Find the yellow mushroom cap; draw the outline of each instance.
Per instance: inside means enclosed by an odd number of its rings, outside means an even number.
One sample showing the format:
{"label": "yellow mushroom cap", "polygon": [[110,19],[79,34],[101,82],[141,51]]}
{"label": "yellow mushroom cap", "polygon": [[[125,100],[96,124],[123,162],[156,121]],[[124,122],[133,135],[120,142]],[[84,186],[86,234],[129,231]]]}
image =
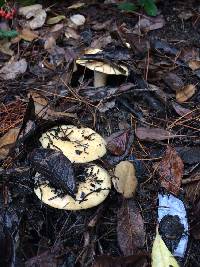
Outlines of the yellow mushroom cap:
{"label": "yellow mushroom cap", "polygon": [[41,136],[40,141],[44,148],[50,148],[62,151],[65,156],[73,163],[85,163],[93,161],[105,155],[106,151],[106,142],[101,136],[91,129],[82,127],[79,128],[75,126],[71,125],[63,125],[52,128]]}
{"label": "yellow mushroom cap", "polygon": [[78,187],[78,190],[75,196],[75,199],[68,195],[63,196],[65,197],[59,197],[55,192],[55,190],[47,185],[41,185],[33,190],[40,200],[46,204],[54,208],[68,210],[78,210],[90,208],[98,205],[105,200],[108,195],[111,188],[111,180],[110,176],[106,170],[96,165],[92,165],[88,167],[85,170],[87,174],[86,177],[85,182],[81,182]]}
{"label": "yellow mushroom cap", "polygon": [[[118,66],[121,68],[126,72],[124,73],[120,72],[119,69],[116,68],[109,64],[102,61],[92,60],[87,60],[77,59],[76,62],[78,64],[84,66],[89,69],[95,71],[103,73],[110,75],[123,75],[128,76],[128,69],[126,66],[120,65]],[[98,49],[88,49],[85,51],[85,55],[88,54],[96,54],[100,52],[102,52],[102,50]]]}

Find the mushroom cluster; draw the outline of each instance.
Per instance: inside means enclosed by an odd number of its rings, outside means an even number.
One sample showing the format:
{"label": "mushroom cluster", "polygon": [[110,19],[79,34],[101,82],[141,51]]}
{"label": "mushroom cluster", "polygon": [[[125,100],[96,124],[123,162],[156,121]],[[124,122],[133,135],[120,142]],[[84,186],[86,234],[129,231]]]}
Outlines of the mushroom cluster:
{"label": "mushroom cluster", "polygon": [[91,162],[102,157],[106,152],[106,142],[102,137],[90,128],[78,127],[71,125],[60,125],[62,126],[55,127],[46,132],[41,136],[40,141],[43,147],[61,151],[72,163],[91,163],[85,165],[83,173],[84,181],[81,181],[78,186],[77,191],[74,197],[70,196],[70,194],[66,194],[63,196],[59,196],[54,188],[47,183],[42,183],[37,185],[34,191],[37,196],[41,201],[50,206],[55,208],[69,210],[79,210],[93,207],[103,202],[108,195],[111,188],[111,178],[107,171],[101,167],[89,162]]}

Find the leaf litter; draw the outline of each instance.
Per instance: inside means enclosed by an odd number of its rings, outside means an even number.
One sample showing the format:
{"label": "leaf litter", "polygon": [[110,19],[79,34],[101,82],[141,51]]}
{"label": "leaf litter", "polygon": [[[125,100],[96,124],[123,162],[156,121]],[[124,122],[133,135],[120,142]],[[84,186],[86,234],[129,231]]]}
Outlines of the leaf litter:
{"label": "leaf litter", "polygon": [[[199,67],[198,32],[199,25],[198,8],[188,1],[183,3],[167,1],[156,3],[141,0],[134,11],[132,6],[119,9],[119,1],[111,1],[84,3],[75,1],[58,3],[48,7],[46,1],[40,5],[25,7],[19,6],[12,22],[3,18],[0,25],[0,55],[1,61],[0,118],[2,147],[0,174],[1,178],[0,188],[3,195],[0,215],[4,215],[6,210],[12,207],[15,213],[20,211],[16,238],[11,240],[6,231],[0,233],[4,252],[6,235],[11,253],[7,256],[21,265],[33,266],[37,263],[43,266],[127,266],[149,266],[152,246],[154,257],[153,264],[160,265],[161,246],[175,266],[172,256],[180,256],[180,243],[184,245],[185,262],[185,266],[193,266],[200,261],[199,238],[199,105]],[[29,165],[28,159],[34,149],[41,149],[40,135],[52,127],[62,124],[88,127],[93,129],[107,141],[107,154],[93,163],[104,168],[111,175],[118,169],[118,179],[105,201],[97,207],[79,212],[58,211],[43,204],[32,195],[35,181],[34,171]],[[106,64],[120,72],[123,65],[128,69],[127,76],[108,75],[105,86],[93,88],[94,73],[83,66],[75,66],[75,60],[84,57],[90,60],[98,60],[99,65]],[[169,205],[166,215],[157,204],[157,200],[161,193],[163,198],[169,202],[169,197],[178,205],[176,211],[174,205]],[[82,165],[72,164],[77,184],[84,183],[84,178],[81,174]],[[84,54],[88,48],[101,49],[102,53],[94,56]],[[154,241],[157,223],[161,239],[155,249]],[[188,212],[190,235],[182,216]],[[14,219],[6,215],[7,222],[1,221],[9,229],[9,224]],[[52,173],[60,189],[56,169]],[[187,237],[190,242],[190,248],[185,252]],[[17,134],[12,133],[16,130],[21,132],[16,143]],[[137,176],[137,190],[132,186]],[[58,165],[66,163],[66,159],[61,159]],[[176,261],[182,264],[184,260],[179,257]],[[87,224],[93,220],[95,215],[95,224]],[[44,176],[53,177],[45,172]]]}

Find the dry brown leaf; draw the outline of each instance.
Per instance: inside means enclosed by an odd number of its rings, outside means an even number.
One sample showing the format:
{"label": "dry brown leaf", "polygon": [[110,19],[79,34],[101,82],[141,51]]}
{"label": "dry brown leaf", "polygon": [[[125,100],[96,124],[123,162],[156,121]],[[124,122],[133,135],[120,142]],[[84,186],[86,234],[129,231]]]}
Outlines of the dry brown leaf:
{"label": "dry brown leaf", "polygon": [[169,146],[168,146],[164,156],[159,165],[158,170],[160,178],[161,186],[167,189],[167,190],[175,195],[178,195],[180,188],[184,169],[184,165],[182,160],[179,156],[175,149]]}
{"label": "dry brown leaf", "polygon": [[6,158],[9,153],[10,149],[15,143],[17,139],[18,133],[19,135],[19,131],[20,129],[18,128],[13,128],[9,130],[5,135],[0,138],[0,160],[2,160]]}
{"label": "dry brown leaf", "polygon": [[148,141],[152,141],[156,140],[158,141],[165,140],[169,138],[173,138],[175,136],[168,131],[161,128],[154,128],[138,127],[135,132],[136,135],[139,139]]}
{"label": "dry brown leaf", "polygon": [[198,69],[200,69],[200,61],[198,60],[190,60],[188,63],[189,67],[194,71]]}
{"label": "dry brown leaf", "polygon": [[126,148],[128,141],[130,133],[130,131],[128,130],[124,131],[122,131],[116,132],[112,134],[106,139],[107,143],[107,147],[108,151],[112,153],[114,155],[119,156],[123,155],[126,150]]}
{"label": "dry brown leaf", "polygon": [[22,29],[22,30],[19,36],[20,38],[26,41],[30,41],[29,42],[33,41],[33,40],[38,38],[38,34],[36,32],[29,30],[31,29],[26,28]]}
{"label": "dry brown leaf", "polygon": [[130,198],[134,196],[138,182],[136,176],[136,174],[134,166],[131,162],[127,161],[121,161],[120,163],[116,165],[114,173],[115,177],[112,178],[112,181],[114,186],[117,191],[118,192],[122,194],[125,198]]}
{"label": "dry brown leaf", "polygon": [[12,42],[10,42],[6,39],[2,39],[4,40],[0,40],[0,52],[4,53],[4,54],[12,56],[14,53],[14,51],[10,49],[11,43]]}
{"label": "dry brown leaf", "polygon": [[58,112],[51,109],[50,108],[48,102],[45,97],[40,94],[37,93],[33,91],[30,91],[28,95],[30,98],[30,96],[33,98],[35,107],[35,113],[38,117],[42,117],[43,119],[47,119],[51,120],[61,118],[68,117],[77,118],[77,115],[73,113],[62,112]]}
{"label": "dry brown leaf", "polygon": [[160,16],[152,17],[147,17],[140,19],[138,23],[136,24],[134,28],[133,33],[138,34],[140,34],[140,32],[145,32],[145,33],[150,31],[162,28],[165,24],[165,21],[163,16],[161,14]]}
{"label": "dry brown leaf", "polygon": [[144,246],[145,240],[145,231],[143,219],[140,212],[139,208],[137,206],[136,202],[132,199],[127,199],[125,200],[124,200],[121,207],[118,212],[117,234],[117,238],[119,246],[125,257],[126,256],[127,256],[135,254],[138,250]]}
{"label": "dry brown leaf", "polygon": [[194,95],[196,90],[196,86],[192,84],[190,84],[185,86],[181,89],[182,90],[176,92],[176,98],[177,102],[182,103],[186,102],[186,101]]}

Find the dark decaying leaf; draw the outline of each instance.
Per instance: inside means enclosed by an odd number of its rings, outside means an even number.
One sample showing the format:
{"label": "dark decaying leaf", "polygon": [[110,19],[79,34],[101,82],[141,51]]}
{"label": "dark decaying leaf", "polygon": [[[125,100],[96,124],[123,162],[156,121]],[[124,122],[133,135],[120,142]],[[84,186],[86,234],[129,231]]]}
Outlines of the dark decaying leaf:
{"label": "dark decaying leaf", "polygon": [[62,152],[50,149],[36,148],[29,155],[29,159],[31,164],[36,170],[38,172],[43,175],[49,180],[52,185],[63,190],[66,193],[70,193],[68,194],[74,195],[74,194],[76,190],[76,183],[73,168],[71,163],[68,159]]}
{"label": "dark decaying leaf", "polygon": [[183,180],[184,188],[186,195],[186,199],[192,203],[194,203],[193,204],[199,200],[200,200],[200,169],[199,169],[192,174],[188,178]]}
{"label": "dark decaying leaf", "polygon": [[100,256],[97,257],[93,265],[93,267],[134,267],[147,267],[148,265],[147,261],[148,257],[147,254],[136,254],[138,255],[133,255],[125,257],[113,257],[104,255]]}
{"label": "dark decaying leaf", "polygon": [[124,160],[128,155],[132,146],[134,139],[134,135],[132,130],[130,130],[130,134],[129,132],[127,139],[128,137],[128,141],[126,147],[126,148],[123,154],[120,156],[109,155],[107,152],[107,155],[105,157],[105,163],[108,164],[109,164],[113,166],[119,163],[119,162]]}
{"label": "dark decaying leaf", "polygon": [[[183,117],[190,119],[188,118],[192,118],[191,110],[187,108],[182,107],[181,105],[175,102],[173,102],[172,105],[177,114],[181,116],[185,116]],[[187,115],[187,116],[184,115],[188,114]]]}
{"label": "dark decaying leaf", "polygon": [[110,136],[107,139],[107,147],[108,151],[112,153],[112,154],[116,156],[120,156],[123,155],[126,150],[126,147],[128,142],[130,131],[128,130],[124,131],[121,131],[114,133]]}
{"label": "dark decaying leaf", "polygon": [[25,266],[26,267],[55,267],[62,266],[63,262],[64,262],[63,257],[65,256],[65,252],[63,247],[62,245],[58,245],[54,247],[50,249],[49,249],[41,254],[30,259],[26,261]]}
{"label": "dark decaying leaf", "polygon": [[156,140],[158,141],[165,140],[169,138],[173,138],[175,136],[168,131],[164,129],[160,128],[154,128],[142,127],[138,127],[135,132],[136,136],[141,140],[152,141]]}
{"label": "dark decaying leaf", "polygon": [[135,25],[133,33],[134,32],[136,34],[141,32],[141,31],[146,33],[147,32],[158,29],[162,28],[165,24],[165,21],[163,16],[161,15],[154,18],[150,17],[146,17],[139,20],[139,22]]}
{"label": "dark decaying leaf", "polygon": [[164,78],[164,82],[173,90],[176,91],[178,90],[184,86],[184,84],[182,80],[179,76],[174,73],[169,72],[169,73],[166,74]]}
{"label": "dark decaying leaf", "polygon": [[200,146],[194,146],[196,147],[192,146],[190,147],[184,146],[186,147],[176,147],[176,150],[180,156],[184,163],[191,164],[200,163]]}
{"label": "dark decaying leaf", "polygon": [[118,212],[117,234],[117,238],[119,246],[124,255],[125,256],[129,256],[134,254],[138,252],[140,248],[144,247],[145,239],[145,231],[143,219],[140,211],[136,203],[133,199],[127,199],[129,200],[124,200],[121,207]]}
{"label": "dark decaying leaf", "polygon": [[184,165],[182,160],[174,148],[168,146],[164,156],[159,165],[158,170],[160,178],[161,186],[165,188],[170,192],[176,195],[178,195],[180,188],[182,180]]}
{"label": "dark decaying leaf", "polygon": [[15,251],[14,241],[12,236],[9,231],[9,229],[1,224],[0,225],[0,266],[4,267],[8,267],[16,265],[15,264]]}
{"label": "dark decaying leaf", "polygon": [[194,239],[196,239],[200,240],[200,200],[196,203],[195,207],[194,212],[193,216],[194,214],[194,220],[191,225],[191,232]]}

